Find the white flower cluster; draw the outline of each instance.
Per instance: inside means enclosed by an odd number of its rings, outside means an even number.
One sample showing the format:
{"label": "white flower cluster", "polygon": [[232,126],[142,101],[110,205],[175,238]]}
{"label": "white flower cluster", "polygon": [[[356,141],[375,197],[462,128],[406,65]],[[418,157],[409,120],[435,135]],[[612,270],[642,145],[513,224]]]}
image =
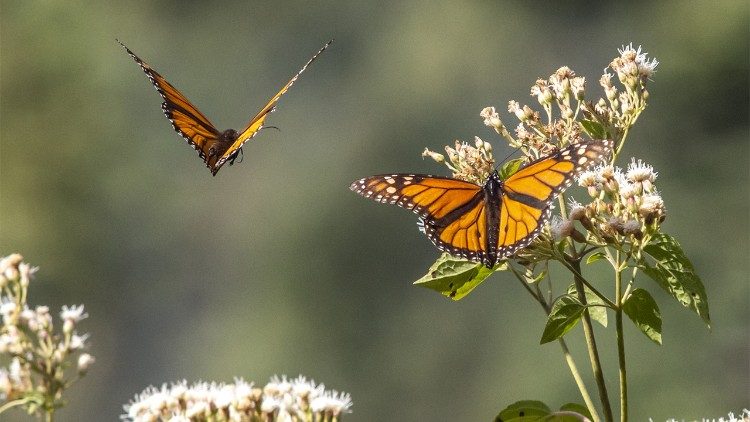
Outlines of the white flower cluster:
{"label": "white flower cluster", "polygon": [[41,411],[49,411],[60,405],[61,392],[76,378],[63,371],[75,361],[79,378],[84,375],[94,360],[93,356],[82,352],[86,345],[88,334],[79,334],[76,330],[78,323],[87,317],[83,306],[63,306],[60,316],[62,323],[62,333],[56,332],[52,315],[47,306],[37,306],[32,309],[27,304],[29,284],[37,269],[24,262],[21,254],[13,254],[0,259],[0,314],[2,318],[2,325],[0,329],[0,356],[10,363],[7,368],[0,368],[0,400],[8,402],[26,397],[44,397]]}
{"label": "white flower cluster", "polygon": [[[587,230],[601,240],[612,240],[618,235],[631,235],[640,240],[645,233],[655,231],[667,215],[663,199],[656,189],[654,183],[658,175],[651,166],[639,160],[632,159],[626,171],[611,165],[602,165],[576,176],[579,185],[586,188],[593,201],[585,207],[574,201],[570,203],[570,219],[580,221]],[[562,227],[558,222],[553,229]]]}
{"label": "white flower cluster", "polygon": [[291,422],[339,421],[342,414],[349,413],[352,404],[350,394],[326,390],[323,384],[318,385],[302,376],[289,380],[285,376],[279,377],[275,376],[261,389],[241,379],[236,379],[232,384],[200,382],[190,385],[183,381],[169,385],[165,384],[160,388],[149,387],[124,406],[125,414],[121,416],[123,420],[137,422],[168,421],[172,422],[203,421],[268,421]]}
{"label": "white flower cluster", "polygon": [[[702,418],[700,422],[750,422],[750,410],[744,408],[736,417],[734,413],[729,412],[727,418],[721,417],[717,420],[712,418],[710,419],[706,418]],[[680,422],[675,418],[667,420],[667,422]],[[648,419],[652,422],[654,420]]]}
{"label": "white flower cluster", "polygon": [[446,145],[445,150],[449,158],[446,162],[444,155],[425,149],[422,155],[424,157],[428,156],[437,162],[444,163],[453,173],[454,178],[471,182],[482,186],[494,170],[494,159],[492,153],[492,145],[475,136],[474,147],[467,142],[455,141],[455,148]]}
{"label": "white flower cluster", "polygon": [[594,119],[606,126],[624,131],[635,123],[640,113],[645,109],[647,100],[649,96],[646,86],[659,62],[654,58],[648,60],[647,53],[643,52],[640,46],[634,48],[632,43],[617,50],[621,54],[609,64],[608,68],[614,71],[620,83],[625,87],[625,91],[619,91],[612,81],[614,75],[610,74],[606,69],[599,81],[606,94],[606,100],[602,97],[593,107],[587,107],[587,111]]}

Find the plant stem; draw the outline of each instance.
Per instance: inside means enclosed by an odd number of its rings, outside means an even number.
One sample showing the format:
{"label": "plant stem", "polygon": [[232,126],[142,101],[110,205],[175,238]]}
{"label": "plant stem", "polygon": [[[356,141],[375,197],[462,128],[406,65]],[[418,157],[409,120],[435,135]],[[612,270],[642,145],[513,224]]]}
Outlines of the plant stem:
{"label": "plant stem", "polygon": [[[580,270],[580,258],[573,258],[569,259],[565,256],[559,261],[562,263],[573,273],[576,283],[580,282],[588,288],[595,295],[600,299],[609,307],[614,309],[617,305],[610,300],[602,294],[581,275]],[[575,266],[571,263],[575,262]],[[587,304],[584,300],[583,304]]]}
{"label": "plant stem", "polygon": [[6,402],[1,406],[0,407],[0,414],[16,406],[20,406],[24,405],[30,401],[26,398],[21,398],[19,399],[18,399]]}
{"label": "plant stem", "polygon": [[[593,372],[598,387],[600,400],[603,407],[604,417],[607,422],[613,422],[613,416],[601,365],[597,347],[594,336],[593,327],[588,309],[584,309],[582,316],[582,324],[587,344]],[[575,270],[574,277],[578,298],[581,303],[586,305],[586,301],[583,278],[580,274],[580,259],[570,261],[569,263]]]}
{"label": "plant stem", "polygon": [[625,359],[623,320],[622,316],[623,312],[622,305],[622,285],[621,254],[618,249],[615,257],[617,265],[615,269],[616,308],[615,309],[617,342],[619,369],[620,397],[620,404],[621,422],[625,422],[628,420],[627,397],[627,385]]}
{"label": "plant stem", "polygon": [[[574,360],[563,338],[559,338],[558,340],[571,373],[578,387],[585,404],[589,410],[594,422],[600,422],[601,419],[593,402],[581,377]],[[550,305],[544,299],[540,292],[534,292],[529,286],[520,273],[510,264],[509,267],[518,280],[529,293],[540,305],[544,311],[545,315],[549,315],[551,309]]]}
{"label": "plant stem", "polygon": [[572,356],[563,338],[559,338],[558,341],[562,349],[566,361],[573,377],[578,387],[586,406],[590,412],[594,422],[600,422],[601,419],[591,398],[582,379]]}

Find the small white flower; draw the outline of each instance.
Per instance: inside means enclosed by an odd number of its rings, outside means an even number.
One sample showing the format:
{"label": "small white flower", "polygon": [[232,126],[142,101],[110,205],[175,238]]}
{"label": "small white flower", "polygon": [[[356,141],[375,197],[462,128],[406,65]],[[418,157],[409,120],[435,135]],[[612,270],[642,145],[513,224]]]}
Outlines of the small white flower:
{"label": "small white flower", "polygon": [[237,411],[244,412],[252,409],[253,405],[254,395],[252,387],[252,383],[248,383],[241,379],[235,379],[235,387],[234,391],[236,403]]}
{"label": "small white flower", "polygon": [[583,206],[582,204],[578,202],[575,198],[571,197],[569,197],[568,202],[568,207],[571,211],[576,209],[578,208],[582,208]]}
{"label": "small white flower", "polygon": [[88,317],[88,314],[84,312],[84,305],[75,306],[75,305],[68,307],[67,305],[63,305],[62,310],[60,314],[61,319],[65,321],[71,320],[75,323],[79,322],[84,319]]}
{"label": "small white flower", "polygon": [[571,221],[564,219],[557,215],[554,215],[549,223],[550,231],[551,234],[555,240],[559,240],[563,238],[568,236],[572,231],[573,227],[573,223]]}
{"label": "small white flower", "polygon": [[210,415],[210,407],[208,403],[201,401],[189,403],[185,412],[185,416],[189,419],[194,419],[203,420],[199,417]]}
{"label": "small white flower", "polygon": [[29,285],[30,281],[39,268],[37,267],[32,267],[28,264],[23,262],[18,265],[20,277],[20,285],[25,288]]}
{"label": "small white flower", "polygon": [[95,362],[95,358],[91,355],[87,353],[84,353],[79,356],[77,363],[78,373],[86,373],[91,365]]}
{"label": "small white flower", "polygon": [[221,409],[225,409],[229,407],[233,403],[235,396],[233,387],[230,385],[224,385],[217,391],[213,400],[217,408]]}
{"label": "small white flower", "polygon": [[571,79],[571,89],[575,98],[579,100],[583,100],[585,95],[585,77],[575,77]]}
{"label": "small white flower", "polygon": [[595,171],[589,170],[581,172],[577,177],[576,175],[576,180],[579,186],[586,187],[599,187],[601,184],[601,176]]}
{"label": "small white flower", "polygon": [[173,384],[172,385],[169,392],[171,396],[178,401],[182,401],[186,400],[186,396],[188,391],[187,384],[186,380],[182,380],[178,382]]}
{"label": "small white flower", "polygon": [[3,273],[9,268],[18,266],[23,260],[23,256],[17,253],[13,254],[9,255],[0,259],[0,273]]}
{"label": "small white flower", "polygon": [[311,410],[316,413],[321,412],[329,412],[335,416],[337,416],[343,413],[351,413],[350,409],[352,404],[351,397],[348,393],[340,392],[335,391],[325,393],[311,402]]}
{"label": "small white flower", "polygon": [[653,193],[644,195],[640,206],[639,211],[645,214],[657,213],[664,214],[664,202],[659,193],[655,191]]}
{"label": "small white flower", "polygon": [[313,380],[308,381],[305,377],[301,375],[293,380],[292,381],[292,393],[298,396],[303,397],[308,397],[315,388],[315,384]]}
{"label": "small white flower", "polygon": [[619,184],[619,195],[623,203],[627,204],[629,200],[633,200],[637,192],[636,186],[629,182]]}
{"label": "small white flower", "polygon": [[659,63],[655,58],[649,60],[647,52],[642,52],[642,48],[640,45],[635,49],[632,42],[627,46],[622,46],[618,51],[622,58],[633,60],[637,66],[639,75],[645,78],[649,78],[654,72]]}
{"label": "small white flower", "polygon": [[74,333],[71,337],[69,347],[71,351],[81,350],[85,347],[85,343],[89,336],[88,333],[81,335]]}
{"label": "small white flower", "polygon": [[489,127],[498,128],[502,126],[502,123],[499,116],[494,107],[485,107],[480,113],[480,117],[482,117],[485,125]]}
{"label": "small white flower", "polygon": [[625,234],[633,234],[637,233],[640,229],[641,225],[639,221],[633,220],[627,220],[629,221],[625,221],[622,225],[622,229]]}
{"label": "small white flower", "polygon": [[646,180],[655,181],[658,175],[654,170],[652,166],[645,163],[640,159],[636,162],[636,158],[631,158],[631,162],[628,166],[626,176],[630,181],[634,182]]}
{"label": "small white flower", "polygon": [[0,313],[3,317],[5,324],[9,324],[13,323],[10,320],[13,315],[16,311],[18,307],[15,301],[7,297],[3,297],[0,301]]}
{"label": "small white flower", "polygon": [[260,408],[261,412],[266,413],[272,413],[276,411],[276,410],[280,408],[281,403],[279,399],[273,396],[264,396]]}

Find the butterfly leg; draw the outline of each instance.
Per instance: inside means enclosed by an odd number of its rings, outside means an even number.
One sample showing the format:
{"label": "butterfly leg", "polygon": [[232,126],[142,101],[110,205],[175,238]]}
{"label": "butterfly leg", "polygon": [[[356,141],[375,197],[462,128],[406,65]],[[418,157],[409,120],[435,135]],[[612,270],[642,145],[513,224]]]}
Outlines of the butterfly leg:
{"label": "butterfly leg", "polygon": [[232,155],[229,162],[230,166],[234,164],[234,163],[237,158],[238,154],[241,156],[240,159],[240,164],[243,160],[244,158],[244,153],[242,148],[239,148],[238,151],[233,154]]}

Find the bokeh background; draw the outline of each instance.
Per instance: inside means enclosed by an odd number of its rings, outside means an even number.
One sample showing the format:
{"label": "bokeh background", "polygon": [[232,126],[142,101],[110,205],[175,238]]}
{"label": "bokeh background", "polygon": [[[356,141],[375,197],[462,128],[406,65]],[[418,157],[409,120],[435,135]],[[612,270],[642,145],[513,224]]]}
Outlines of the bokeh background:
{"label": "bokeh background", "polygon": [[[410,283],[424,274],[439,252],[416,230],[414,215],[362,199],[347,190],[351,180],[385,171],[448,173],[419,153],[478,135],[493,143],[500,158],[508,151],[504,142],[483,125],[478,111],[491,104],[504,111],[509,99],[535,105],[527,90],[533,82],[566,64],[587,78],[589,98],[602,96],[597,80],[620,46],[634,41],[661,62],[650,86],[651,103],[632,132],[623,157],[639,156],[656,167],[669,214],[664,229],[679,240],[707,286],[713,326],[710,332],[695,315],[678,306],[648,279],[641,283],[655,295],[664,315],[664,347],[655,346],[629,324],[626,328],[632,420],[715,417],[747,407],[750,390],[749,270],[748,5],[746,1],[574,2],[559,3],[403,1],[387,5],[366,1],[288,1],[211,3],[180,1],[4,1],[0,5],[0,253],[23,252],[28,262],[41,267],[31,292],[33,304],[84,304],[91,317],[82,324],[97,360],[88,377],[68,392],[69,405],[58,414],[60,421],[115,420],[133,395],[149,385],[180,379],[230,381],[237,375],[264,384],[272,374],[306,375],[353,396],[353,412],[345,420],[490,420],[503,406],[528,397],[554,405],[581,400],[555,343],[538,346],[545,316],[510,275],[498,273],[457,304]],[[337,39],[283,99],[268,123],[282,129],[265,131],[245,146],[244,161],[213,177],[160,113],[160,99],[142,72],[115,41],[116,36],[163,74],[222,128],[241,126],[327,39]],[[597,331],[614,403],[617,377],[612,329]],[[579,328],[569,338],[580,367],[590,373]],[[515,119],[502,113],[511,128]]]}

